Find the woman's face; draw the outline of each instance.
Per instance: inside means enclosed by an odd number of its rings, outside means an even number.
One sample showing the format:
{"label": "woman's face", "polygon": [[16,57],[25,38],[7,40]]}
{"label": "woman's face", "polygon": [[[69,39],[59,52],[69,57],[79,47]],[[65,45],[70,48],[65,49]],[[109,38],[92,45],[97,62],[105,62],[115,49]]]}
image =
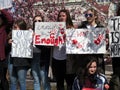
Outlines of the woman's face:
{"label": "woman's face", "polygon": [[88,70],[89,74],[95,74],[95,73],[97,69],[97,63],[96,62],[92,62],[92,63],[89,68]]}
{"label": "woman's face", "polygon": [[87,19],[88,23],[93,23],[91,22],[95,21],[96,17],[92,11],[90,10],[89,9],[85,15],[86,19]]}
{"label": "woman's face", "polygon": [[61,12],[59,16],[59,21],[62,22],[66,22],[67,17],[66,13],[62,12]]}

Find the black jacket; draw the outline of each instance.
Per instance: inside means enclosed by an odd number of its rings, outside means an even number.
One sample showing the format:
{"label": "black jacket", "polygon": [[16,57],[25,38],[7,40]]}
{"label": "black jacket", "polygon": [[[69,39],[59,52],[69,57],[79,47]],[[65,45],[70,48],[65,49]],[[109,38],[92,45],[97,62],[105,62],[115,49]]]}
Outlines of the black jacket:
{"label": "black jacket", "polygon": [[51,47],[43,46],[37,45],[35,46],[41,50],[40,57],[40,65],[44,65],[45,63],[49,63],[50,59],[51,51]]}
{"label": "black jacket", "polygon": [[[78,28],[87,28],[88,22],[87,21],[83,21],[81,24],[81,25],[78,26]],[[96,28],[103,27],[105,27],[99,23],[98,22]]]}

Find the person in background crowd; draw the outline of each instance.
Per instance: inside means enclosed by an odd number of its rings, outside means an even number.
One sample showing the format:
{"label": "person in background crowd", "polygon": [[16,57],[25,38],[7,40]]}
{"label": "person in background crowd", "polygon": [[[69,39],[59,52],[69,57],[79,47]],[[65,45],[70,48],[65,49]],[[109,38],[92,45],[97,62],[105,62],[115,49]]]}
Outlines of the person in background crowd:
{"label": "person in background crowd", "polygon": [[[11,57],[10,55],[9,60],[10,58],[8,66],[9,67],[8,71],[9,69],[10,81],[10,90],[17,90],[17,79],[18,81],[20,86],[20,90],[26,90],[26,78],[27,72],[30,67],[30,65],[31,59],[27,58]],[[27,26],[26,22],[22,19],[19,19],[15,21],[13,25],[13,29],[16,30],[27,30]],[[9,37],[8,43],[11,45],[12,42],[15,42],[10,38]],[[10,36],[12,36],[11,34]]]}
{"label": "person in background crowd", "polygon": [[[89,8],[85,13],[86,21],[83,21],[80,26],[77,27],[79,28],[83,28],[84,29],[85,28],[89,30],[94,30],[96,28],[100,28],[104,26],[102,25],[101,25],[98,19],[98,15],[96,14],[98,14],[96,10],[92,8]],[[80,57],[81,60],[87,58],[85,57],[92,56],[97,57],[98,65],[98,70],[99,68],[101,72],[104,73],[105,73],[104,57],[103,56],[105,55],[101,54],[82,54],[78,56],[78,58],[77,63],[80,63],[75,65],[77,66],[74,67],[79,66],[77,67],[82,66],[83,63],[79,60]],[[80,64],[81,62],[81,65],[78,65]]]}
{"label": "person in background crowd", "polygon": [[97,63],[97,59],[93,57],[87,57],[86,60],[86,62],[82,65],[86,68],[79,68],[79,71],[77,75],[74,80],[73,86],[73,90],[108,90],[109,88],[109,86],[106,78],[105,75],[101,74],[98,69]]}
{"label": "person in background crowd", "polygon": [[[34,45],[33,53],[34,51],[33,55],[33,59],[31,65],[32,65],[31,67],[32,73],[34,80],[34,90],[40,90],[40,83],[42,83],[44,90],[51,90],[49,81],[48,80],[48,72],[50,57],[51,48],[46,46],[44,46]],[[38,22],[44,22],[44,17],[40,15],[36,15],[33,19],[33,31],[35,28],[35,23]]]}
{"label": "person in background crowd", "polygon": [[9,12],[8,14],[8,11],[4,9],[0,9],[0,90],[9,90],[9,86],[8,82],[6,78],[7,68],[7,60],[6,59],[7,55],[7,51],[5,50],[7,50],[6,45],[7,41],[6,43],[7,39],[7,31],[10,30],[11,27],[13,23],[13,18],[10,14]]}
{"label": "person in background crowd", "polygon": [[[112,78],[110,80],[110,89],[108,90],[119,90],[120,88],[120,57],[112,57],[111,60],[112,58],[112,63],[113,73]],[[120,3],[117,4],[116,16],[120,16]]]}
{"label": "person in background crowd", "polygon": [[[67,86],[67,90],[72,90],[72,86],[74,79],[72,71],[68,72],[68,74],[65,73],[67,73],[67,69],[71,68],[73,66],[68,62],[72,62],[71,61],[70,59],[67,59],[66,51],[66,47],[64,43],[63,46],[59,47],[57,46],[53,47],[53,57],[52,64],[53,72],[55,72],[55,74],[57,85],[57,90],[65,90],[64,85],[64,80],[66,80]],[[73,28],[73,24],[71,19],[69,11],[65,9],[63,9],[59,11],[57,19],[58,22],[65,22],[66,24],[66,26],[67,30],[69,28]]]}
{"label": "person in background crowd", "polygon": [[[113,57],[112,60],[113,73],[114,74],[119,76],[120,78],[120,58],[118,57]],[[117,6],[117,8],[116,15],[119,16],[120,16],[120,4],[119,6],[120,2]]]}

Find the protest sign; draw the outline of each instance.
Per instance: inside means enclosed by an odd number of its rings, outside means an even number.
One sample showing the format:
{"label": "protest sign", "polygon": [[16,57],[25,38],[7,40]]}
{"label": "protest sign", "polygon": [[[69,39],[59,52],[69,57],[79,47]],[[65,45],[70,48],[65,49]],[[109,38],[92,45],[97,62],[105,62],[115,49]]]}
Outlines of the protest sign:
{"label": "protest sign", "polygon": [[108,24],[108,30],[110,31],[109,36],[110,52],[110,56],[113,57],[120,57],[120,17],[118,16],[114,17],[113,17],[109,19]]}
{"label": "protest sign", "polygon": [[92,53],[96,54],[105,53],[106,51],[105,36],[105,28],[96,28],[95,30],[81,29],[67,29],[66,32],[66,53],[69,54],[94,54]]}
{"label": "protest sign", "polygon": [[32,30],[13,30],[12,33],[12,41],[13,39],[12,46],[12,57],[29,58],[32,58],[33,57],[33,53],[32,44],[33,34]]}
{"label": "protest sign", "polygon": [[54,46],[58,46],[64,43],[65,41],[65,34],[64,30],[66,29],[65,22],[39,22],[35,23],[35,32],[34,43],[35,45],[39,45]]}
{"label": "protest sign", "polygon": [[0,0],[0,9],[4,9],[12,7],[12,0]]}

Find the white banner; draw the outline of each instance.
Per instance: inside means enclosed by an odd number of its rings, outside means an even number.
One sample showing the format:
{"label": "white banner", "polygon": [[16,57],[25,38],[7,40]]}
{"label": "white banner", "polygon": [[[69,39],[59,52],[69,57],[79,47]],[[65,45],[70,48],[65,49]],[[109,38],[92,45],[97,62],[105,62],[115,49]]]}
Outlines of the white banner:
{"label": "white banner", "polygon": [[108,30],[110,31],[109,36],[110,49],[110,53],[111,57],[120,57],[120,16],[115,16],[117,17],[113,17],[109,19],[108,24]]}
{"label": "white banner", "polygon": [[34,43],[35,45],[39,45],[54,46],[58,46],[64,43],[65,41],[65,31],[64,30],[66,29],[65,22],[37,22],[35,25],[35,32]]}
{"label": "white banner", "polygon": [[12,0],[0,0],[0,9],[4,9],[12,7]]}
{"label": "white banner", "polygon": [[33,47],[32,43],[33,37],[33,31],[31,30],[12,30],[12,41],[13,39],[12,46],[12,57],[28,58],[32,58],[33,56]]}
{"label": "white banner", "polygon": [[92,53],[96,54],[105,53],[106,51],[105,35],[105,28],[96,28],[95,30],[79,29],[67,29],[66,32],[66,53],[69,54],[94,54]]}

